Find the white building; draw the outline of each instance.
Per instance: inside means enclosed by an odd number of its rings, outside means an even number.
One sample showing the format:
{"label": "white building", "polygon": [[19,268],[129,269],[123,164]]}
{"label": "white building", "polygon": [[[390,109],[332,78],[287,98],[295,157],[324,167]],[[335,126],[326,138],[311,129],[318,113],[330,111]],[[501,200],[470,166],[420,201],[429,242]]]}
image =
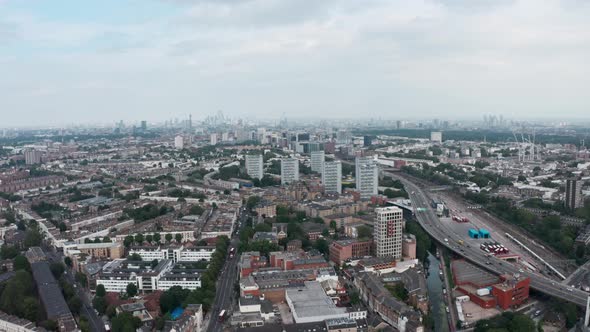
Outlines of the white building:
{"label": "white building", "polygon": [[179,286],[185,289],[195,290],[201,287],[201,279],[199,274],[168,273],[158,279],[157,286],[157,290],[165,291],[169,289],[174,286]]}
{"label": "white building", "polygon": [[355,161],[356,181],[356,189],[360,194],[361,198],[369,198],[378,194],[378,181],[379,171],[378,166],[376,162],[373,158],[369,157],[357,157]]}
{"label": "white building", "polygon": [[184,246],[168,248],[160,246],[143,246],[139,247],[132,247],[129,251],[129,255],[136,254],[140,256],[143,261],[148,261],[169,259],[175,262],[189,262],[210,261],[215,250],[215,246],[182,247]]}
{"label": "white building", "polygon": [[179,255],[177,259],[178,261],[187,262],[210,261],[215,250],[215,246],[200,246],[196,247],[184,248],[179,251]]}
{"label": "white building", "polygon": [[251,178],[256,179],[261,179],[263,176],[263,157],[260,153],[255,155],[246,155],[245,158],[245,162],[247,173]]}
{"label": "white building", "polygon": [[25,319],[19,318],[0,311],[0,331],[7,332],[26,332],[47,331],[44,329],[36,327],[35,323],[32,322]]}
{"label": "white building", "polygon": [[443,143],[442,142],[442,132],[438,131],[433,131],[432,133],[431,131],[431,136],[430,140],[433,142]]}
{"label": "white building", "polygon": [[311,154],[311,170],[314,172],[318,173],[322,173],[323,171],[325,160],[325,152],[323,151],[312,151]]}
{"label": "white building", "polygon": [[325,162],[324,165],[322,175],[322,183],[324,186],[326,192],[341,193],[342,189],[342,166],[340,161],[332,161],[330,162]]}
{"label": "white building", "polygon": [[299,163],[298,159],[294,158],[282,158],[281,161],[281,184],[284,185],[294,182],[299,180]]}
{"label": "white building", "polygon": [[175,149],[182,150],[184,147],[184,138],[181,136],[179,135],[175,137],[174,144]]}
{"label": "white building", "polygon": [[210,145],[216,145],[217,143],[217,135],[218,137],[217,133],[212,133],[210,136]]}
{"label": "white building", "polygon": [[374,236],[376,247],[376,257],[387,257],[391,256],[397,259],[401,259],[402,255],[402,243],[403,213],[401,209],[397,207],[375,208],[376,216],[374,224]]}

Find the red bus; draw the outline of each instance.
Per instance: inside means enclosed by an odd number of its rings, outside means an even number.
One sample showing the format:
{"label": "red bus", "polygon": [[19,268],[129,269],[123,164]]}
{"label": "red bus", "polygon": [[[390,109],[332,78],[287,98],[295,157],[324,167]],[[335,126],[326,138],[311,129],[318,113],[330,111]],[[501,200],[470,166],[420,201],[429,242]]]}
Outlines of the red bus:
{"label": "red bus", "polygon": [[226,310],[222,310],[219,315],[218,317],[218,321],[221,322],[223,322],[225,319]]}

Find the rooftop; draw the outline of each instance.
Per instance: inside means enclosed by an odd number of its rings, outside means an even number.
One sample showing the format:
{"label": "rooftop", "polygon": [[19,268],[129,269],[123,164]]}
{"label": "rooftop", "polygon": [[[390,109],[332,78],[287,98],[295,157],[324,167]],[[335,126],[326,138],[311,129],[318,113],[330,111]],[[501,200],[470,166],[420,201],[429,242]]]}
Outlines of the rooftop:
{"label": "rooftop", "polygon": [[319,282],[313,281],[306,281],[302,287],[301,286],[286,290],[287,297],[289,298],[298,317],[302,318],[307,317],[312,317],[323,316],[327,317],[342,314],[346,314],[346,309],[337,307],[329,297],[324,292]]}

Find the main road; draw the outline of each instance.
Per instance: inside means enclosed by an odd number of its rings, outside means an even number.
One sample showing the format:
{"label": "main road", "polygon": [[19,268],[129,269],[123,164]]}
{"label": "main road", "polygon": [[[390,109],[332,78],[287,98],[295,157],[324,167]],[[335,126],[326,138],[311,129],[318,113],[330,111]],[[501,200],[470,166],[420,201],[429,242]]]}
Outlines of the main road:
{"label": "main road", "polygon": [[462,239],[450,229],[440,222],[437,216],[430,206],[430,199],[422,188],[407,179],[396,174],[388,172],[388,175],[400,180],[404,184],[405,188],[409,195],[412,202],[413,209],[418,221],[428,234],[439,242],[448,249],[460,256],[481,267],[497,274],[513,274],[518,273],[530,277],[530,287],[544,293],[576,304],[585,308],[587,301],[588,293],[552,280],[548,278],[526,271],[520,272],[518,268],[510,263],[494,257],[487,257],[484,252],[477,247],[456,245]]}
{"label": "main road", "polygon": [[[238,234],[233,234],[230,244],[230,248],[235,248],[236,254],[232,257],[228,257],[222,269],[217,282],[215,299],[210,312],[209,321],[207,332],[217,332],[221,331],[223,327],[223,323],[218,320],[219,313],[223,310],[226,310],[226,317],[230,316],[235,293],[234,283],[238,280],[237,271],[237,264],[239,255],[237,253],[239,242]],[[248,215],[245,208],[242,207],[239,216],[239,225],[238,229],[242,230],[246,223]]]}

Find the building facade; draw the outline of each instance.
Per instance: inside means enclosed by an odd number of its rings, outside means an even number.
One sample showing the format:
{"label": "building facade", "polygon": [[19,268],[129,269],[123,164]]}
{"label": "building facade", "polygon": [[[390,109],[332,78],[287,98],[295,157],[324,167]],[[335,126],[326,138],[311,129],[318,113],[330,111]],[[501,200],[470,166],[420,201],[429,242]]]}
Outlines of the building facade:
{"label": "building facade", "polygon": [[333,193],[342,193],[342,166],[340,161],[332,161],[324,163],[322,175],[322,183],[324,186],[326,192]]}
{"label": "building facade", "polygon": [[299,180],[299,163],[298,159],[294,158],[282,158],[281,161],[281,185],[285,185]]}
{"label": "building facade", "polygon": [[566,191],[565,204],[566,208],[570,209],[574,209],[578,208],[583,207],[582,185],[581,181],[574,179],[568,179],[566,183]]}
{"label": "building facade", "polygon": [[431,133],[431,137],[430,139],[431,141],[441,143],[442,141],[442,132],[438,131],[434,131],[432,132]]}
{"label": "building facade", "polygon": [[403,217],[403,211],[397,207],[386,207],[375,209],[376,215],[374,226],[374,238],[376,245],[376,257],[387,257],[391,256],[396,259],[400,259],[402,256],[402,239]]}
{"label": "building facade", "polygon": [[325,155],[324,151],[312,151],[311,154],[311,170],[314,172],[319,173],[323,173],[323,171],[325,160]]}
{"label": "building facade", "polygon": [[357,157],[355,161],[356,190],[359,192],[361,198],[366,199],[378,194],[378,166],[375,160],[369,157]]}
{"label": "building facade", "polygon": [[245,158],[245,162],[247,174],[252,178],[255,179],[261,179],[263,176],[263,157],[260,153],[255,155],[246,155]]}

